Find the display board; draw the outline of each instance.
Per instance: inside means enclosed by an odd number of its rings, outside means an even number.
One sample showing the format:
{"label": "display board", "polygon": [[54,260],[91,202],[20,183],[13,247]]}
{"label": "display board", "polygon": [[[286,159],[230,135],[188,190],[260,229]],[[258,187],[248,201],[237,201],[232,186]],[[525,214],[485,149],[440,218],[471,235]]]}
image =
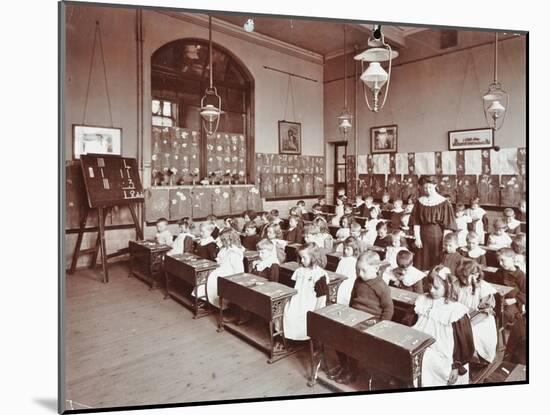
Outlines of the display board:
{"label": "display board", "polygon": [[90,208],[119,205],[135,202],[143,202],[144,198],[143,189],[139,175],[136,159],[110,155],[103,155],[87,154],[80,157],[84,182],[88,200],[88,204]]}

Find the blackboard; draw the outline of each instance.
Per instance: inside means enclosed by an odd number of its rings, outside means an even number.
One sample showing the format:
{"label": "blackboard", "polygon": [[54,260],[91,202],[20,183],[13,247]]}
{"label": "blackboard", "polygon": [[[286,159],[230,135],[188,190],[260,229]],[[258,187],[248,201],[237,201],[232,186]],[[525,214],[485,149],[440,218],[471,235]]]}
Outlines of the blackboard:
{"label": "blackboard", "polygon": [[144,202],[143,189],[139,175],[136,159],[126,158],[118,156],[106,155],[89,154],[80,156],[81,164],[88,200],[89,208],[120,205],[132,202]]}

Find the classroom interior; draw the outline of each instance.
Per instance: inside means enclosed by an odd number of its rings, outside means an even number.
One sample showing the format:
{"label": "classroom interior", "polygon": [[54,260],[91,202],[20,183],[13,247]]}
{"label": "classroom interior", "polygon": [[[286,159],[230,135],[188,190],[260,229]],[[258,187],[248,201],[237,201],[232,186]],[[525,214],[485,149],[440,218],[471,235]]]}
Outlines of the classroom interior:
{"label": "classroom interior", "polygon": [[[273,353],[272,324],[256,316],[248,329],[229,322],[221,330],[219,310],[183,297],[185,274],[198,280],[205,271],[183,260],[176,263],[154,242],[157,221],[165,217],[170,233],[178,235],[180,219],[190,216],[195,224],[194,234],[209,215],[216,215],[220,229],[228,217],[242,230],[244,211],[279,212],[284,224],[290,210],[302,199],[309,213],[321,197],[326,198],[329,222],[334,212],[338,190],[343,188],[351,204],[357,195],[371,195],[377,204],[388,191],[391,200],[406,197],[422,175],[436,175],[455,208],[477,196],[487,215],[487,234],[506,208],[517,210],[526,193],[526,67],[527,39],[524,33],[499,32],[498,45],[498,80],[509,94],[503,126],[494,132],[488,126],[482,97],[494,79],[495,31],[400,25],[382,25],[385,40],[398,54],[392,64],[387,100],[377,113],[367,107],[360,63],[353,57],[367,48],[374,24],[328,20],[240,14],[206,13],[162,9],[73,4],[61,4],[63,64],[62,145],[66,183],[65,200],[63,308],[65,409],[84,409],[307,395],[417,387],[421,357],[396,343],[372,344],[377,356],[392,355],[398,368],[382,366],[380,375],[364,376],[352,385],[340,385],[325,376],[327,362],[335,362],[326,330],[318,329],[327,344],[325,360],[306,342],[288,346],[289,353]],[[132,207],[116,203],[103,210],[89,209],[75,133],[77,126],[113,127],[121,130],[120,155],[135,160],[135,171],[141,183],[143,200]],[[525,380],[526,366],[503,361],[508,334],[497,320],[498,344],[495,362],[471,371],[470,383],[478,384]],[[214,61],[212,77],[225,111],[215,132],[209,136],[201,119],[201,99],[210,80],[209,59]],[[488,129],[493,140],[489,148],[451,149],[450,132]],[[396,319],[414,308],[415,293],[393,291]],[[327,297],[333,303],[340,282],[335,272],[340,257],[329,251],[325,268],[332,274]],[[376,149],[372,129],[395,128],[393,149]],[[338,121],[345,105],[352,116],[350,128],[343,134]],[[499,267],[496,251],[488,250],[489,275]],[[289,284],[295,267],[281,263],[281,278]],[[407,325],[393,320],[390,330],[408,337]],[[298,142],[289,143],[281,133],[297,127]],[[287,262],[299,261],[297,245],[287,248]],[[322,326],[330,316],[319,314],[311,324]],[[252,252],[245,254],[245,270],[257,258]],[[253,18],[255,30],[248,32],[242,25]],[[333,328],[346,338],[345,326]],[[523,218],[520,232],[527,233],[527,222]],[[317,368],[317,382],[312,382],[312,369]],[[209,26],[213,47],[209,57]],[[277,306],[267,305],[272,317]],[[338,226],[330,226],[335,237]]]}

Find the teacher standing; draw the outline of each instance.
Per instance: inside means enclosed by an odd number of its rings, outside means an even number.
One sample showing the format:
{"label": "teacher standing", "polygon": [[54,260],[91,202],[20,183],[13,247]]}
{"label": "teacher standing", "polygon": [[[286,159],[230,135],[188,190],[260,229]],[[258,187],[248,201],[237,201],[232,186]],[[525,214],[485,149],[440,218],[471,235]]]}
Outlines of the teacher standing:
{"label": "teacher standing", "polygon": [[414,231],[415,240],[415,244],[417,251],[414,257],[414,266],[421,270],[428,270],[439,263],[443,249],[443,237],[446,230],[453,231],[457,230],[454,211],[450,202],[443,196],[438,193],[437,188],[437,182],[435,176],[422,176],[419,183],[424,193],[415,204],[410,217]]}

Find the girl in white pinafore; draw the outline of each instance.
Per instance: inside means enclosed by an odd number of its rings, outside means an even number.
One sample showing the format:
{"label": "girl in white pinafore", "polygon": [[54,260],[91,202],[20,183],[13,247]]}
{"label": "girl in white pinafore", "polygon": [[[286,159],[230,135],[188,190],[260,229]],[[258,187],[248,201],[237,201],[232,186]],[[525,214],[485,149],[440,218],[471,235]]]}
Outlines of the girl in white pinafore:
{"label": "girl in white pinafore", "polygon": [[496,323],[493,310],[495,305],[494,295],[496,291],[492,285],[482,279],[483,273],[481,265],[474,260],[470,259],[464,259],[460,263],[456,270],[456,278],[454,282],[458,300],[462,304],[472,310],[480,310],[479,314],[472,318],[472,327],[475,349],[479,357],[490,363],[495,359],[497,344],[498,340]]}
{"label": "girl in white pinafore", "polygon": [[338,289],[337,296],[337,303],[349,306],[351,294],[357,275],[356,266],[359,253],[359,245],[354,237],[348,237],[341,245],[343,248],[343,255],[339,262],[335,273],[343,275],[348,278],[343,281]]}
{"label": "girl in white pinafore", "polygon": [[[468,364],[474,352],[473,338],[468,313],[468,308],[462,304],[453,300],[454,292],[450,269],[441,265],[436,265],[427,277],[430,295],[421,295],[416,299],[415,308],[418,319],[413,328],[421,331],[432,336],[436,341],[425,351],[422,364],[422,386],[438,386],[467,384],[469,379]],[[459,341],[455,342],[455,336]]]}
{"label": "girl in white pinafore", "polygon": [[[220,265],[209,274],[207,284],[207,294],[209,303],[219,308],[218,283],[218,278],[245,272],[243,262],[245,249],[241,245],[239,233],[232,228],[225,228],[220,233],[219,238],[222,245],[215,260]],[[224,308],[228,305],[224,302]],[[203,294],[199,290],[199,295]],[[203,289],[201,285],[199,288]]]}
{"label": "girl in white pinafore", "polygon": [[283,322],[284,334],[286,338],[299,341],[308,340],[306,316],[308,311],[313,311],[326,305],[326,294],[327,272],[322,268],[324,254],[319,246],[314,243],[306,243],[299,252],[301,266],[292,274],[292,280],[295,281],[295,288],[297,292],[285,306]]}
{"label": "girl in white pinafore", "polygon": [[484,223],[484,217],[486,214],[485,210],[479,206],[479,198],[474,198],[471,202],[471,207],[467,210],[467,214],[472,220],[474,228],[473,230],[475,231],[479,238],[479,243],[484,245],[485,241],[485,233],[486,231]]}

